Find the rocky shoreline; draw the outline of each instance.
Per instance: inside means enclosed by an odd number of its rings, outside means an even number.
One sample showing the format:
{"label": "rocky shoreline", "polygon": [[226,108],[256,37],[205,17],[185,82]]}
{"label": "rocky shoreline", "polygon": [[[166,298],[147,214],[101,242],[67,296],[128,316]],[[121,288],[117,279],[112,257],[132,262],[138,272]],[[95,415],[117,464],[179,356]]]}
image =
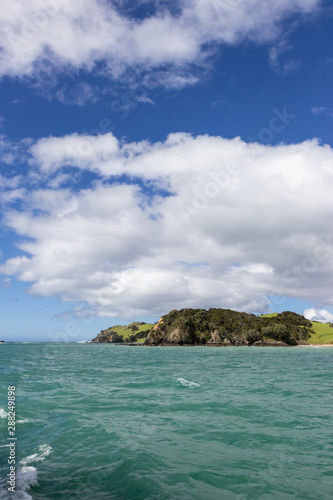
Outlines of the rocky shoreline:
{"label": "rocky shoreline", "polygon": [[289,344],[281,342],[259,342],[252,344],[241,344],[219,343],[212,343],[208,342],[205,344],[176,344],[164,343],[156,344],[141,342],[135,343],[116,343],[113,345],[122,346],[132,346],[155,347],[301,347],[320,348],[324,348],[328,347],[333,348],[333,344],[309,344],[305,343],[293,344]]}
{"label": "rocky shoreline", "polygon": [[157,344],[141,342],[142,343],[121,343],[115,345],[130,346],[158,347],[296,347],[307,346],[311,347],[311,345],[305,344],[301,344],[293,345],[281,342],[258,342],[251,344],[242,344],[220,343],[215,343],[207,342],[204,344],[179,344],[164,342]]}

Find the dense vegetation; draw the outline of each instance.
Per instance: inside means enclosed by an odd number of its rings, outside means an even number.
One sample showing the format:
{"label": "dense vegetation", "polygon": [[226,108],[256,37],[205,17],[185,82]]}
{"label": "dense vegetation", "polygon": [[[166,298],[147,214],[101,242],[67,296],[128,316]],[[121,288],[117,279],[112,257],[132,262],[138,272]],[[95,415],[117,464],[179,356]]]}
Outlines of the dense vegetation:
{"label": "dense vegetation", "polygon": [[224,309],[183,309],[179,311],[173,310],[161,318],[147,337],[146,344],[150,345],[167,344],[172,345],[197,344],[243,345],[274,344],[279,343],[294,345],[305,342],[313,332],[312,323],[299,314],[287,311],[270,317],[260,316]]}
{"label": "dense vegetation", "polygon": [[117,343],[145,341],[145,345],[202,345],[206,344],[215,345],[255,345],[280,344],[295,345],[301,343],[321,344],[326,343],[333,343],[333,325],[307,321],[303,316],[289,311],[259,316],[223,309],[183,309],[179,311],[174,310],[162,317],[159,322],[154,325],[143,322],[135,322],[126,326],[116,325],[100,332],[91,342],[98,343]]}

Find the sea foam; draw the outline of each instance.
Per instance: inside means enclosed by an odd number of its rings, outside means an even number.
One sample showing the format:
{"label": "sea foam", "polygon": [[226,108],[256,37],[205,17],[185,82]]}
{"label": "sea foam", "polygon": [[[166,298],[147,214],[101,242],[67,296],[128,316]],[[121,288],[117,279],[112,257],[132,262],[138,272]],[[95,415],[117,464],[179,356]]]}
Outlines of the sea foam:
{"label": "sea foam", "polygon": [[180,385],[187,387],[195,388],[196,387],[201,387],[200,384],[193,382],[187,380],[183,378],[177,378],[177,384]]}
{"label": "sea foam", "polygon": [[28,500],[33,499],[26,491],[33,485],[37,484],[37,468],[30,466],[28,467],[22,467],[19,471],[17,475],[17,492],[16,490],[17,499]]}
{"label": "sea foam", "polygon": [[17,471],[16,478],[16,490],[14,494],[8,490],[8,485],[5,478],[1,480],[0,485],[0,498],[3,500],[32,500],[32,496],[27,493],[27,491],[29,488],[37,483],[37,469],[31,466],[27,467],[24,466]]}
{"label": "sea foam", "polygon": [[20,463],[23,465],[27,465],[33,462],[37,462],[45,460],[45,456],[46,457],[50,454],[52,450],[51,446],[44,444],[45,445],[40,445],[38,448],[38,452],[35,453],[21,460]]}
{"label": "sea foam", "polygon": [[4,418],[3,419],[7,417],[7,413],[1,408],[0,409],[0,418]]}
{"label": "sea foam", "polygon": [[[8,415],[8,414],[4,409],[0,408],[0,419],[6,419]],[[27,423],[32,421],[28,419],[22,419],[20,420],[16,420],[16,424]]]}

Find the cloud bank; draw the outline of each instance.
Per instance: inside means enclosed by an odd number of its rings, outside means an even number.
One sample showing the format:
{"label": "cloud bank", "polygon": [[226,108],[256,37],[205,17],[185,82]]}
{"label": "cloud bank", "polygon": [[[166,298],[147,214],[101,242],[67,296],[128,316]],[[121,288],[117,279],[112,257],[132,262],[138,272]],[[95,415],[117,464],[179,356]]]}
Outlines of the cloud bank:
{"label": "cloud bank", "polygon": [[[100,0],[82,0],[78,2],[69,0],[3,0],[1,9],[0,76],[23,77],[33,77],[53,71],[83,70],[115,79],[123,78],[126,71],[145,72],[154,69],[162,70],[157,77],[163,85],[174,87],[187,85],[196,81],[187,69],[191,66],[205,63],[217,45],[224,44],[232,45],[247,40],[263,43],[275,41],[282,32],[281,22],[292,16],[303,16],[315,12],[321,4],[320,0],[231,0],[184,0],[177,3],[174,9],[157,0],[150,2],[150,14],[141,18],[131,2],[124,2]],[[168,75],[171,67],[173,76]]]}
{"label": "cloud bank", "polygon": [[311,308],[305,310],[304,313],[305,318],[310,320],[313,321],[317,321],[325,323],[332,322],[333,322],[333,314],[328,311],[324,309],[319,309]]}
{"label": "cloud bank", "polygon": [[[333,150],[315,140],[289,145],[267,146],[256,143],[248,144],[237,138],[231,140],[207,135],[195,137],[182,133],[170,134],[164,142],[125,143],[109,133],[99,136],[77,135],[42,138],[30,146],[25,145],[31,173],[6,180],[2,201],[6,204],[4,224],[20,236],[19,253],[1,264],[0,272],[31,284],[30,293],[45,297],[58,296],[64,301],[79,302],[95,315],[133,318],[143,315],[159,315],[173,308],[188,307],[224,307],[251,312],[269,311],[272,300],[281,305],[284,297],[295,297],[317,303],[325,307],[332,306],[333,238],[331,223],[333,200],[328,188],[333,179]],[[79,176],[91,175],[91,183],[82,187]]]}

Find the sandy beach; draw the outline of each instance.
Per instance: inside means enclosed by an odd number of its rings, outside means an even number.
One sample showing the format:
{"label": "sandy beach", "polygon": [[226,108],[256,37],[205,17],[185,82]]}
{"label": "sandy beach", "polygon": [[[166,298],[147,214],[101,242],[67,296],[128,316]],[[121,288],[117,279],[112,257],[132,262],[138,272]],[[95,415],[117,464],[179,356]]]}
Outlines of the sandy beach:
{"label": "sandy beach", "polygon": [[332,349],[333,345],[333,344],[309,344],[307,345],[299,345],[296,347],[309,347],[316,348],[331,347]]}

